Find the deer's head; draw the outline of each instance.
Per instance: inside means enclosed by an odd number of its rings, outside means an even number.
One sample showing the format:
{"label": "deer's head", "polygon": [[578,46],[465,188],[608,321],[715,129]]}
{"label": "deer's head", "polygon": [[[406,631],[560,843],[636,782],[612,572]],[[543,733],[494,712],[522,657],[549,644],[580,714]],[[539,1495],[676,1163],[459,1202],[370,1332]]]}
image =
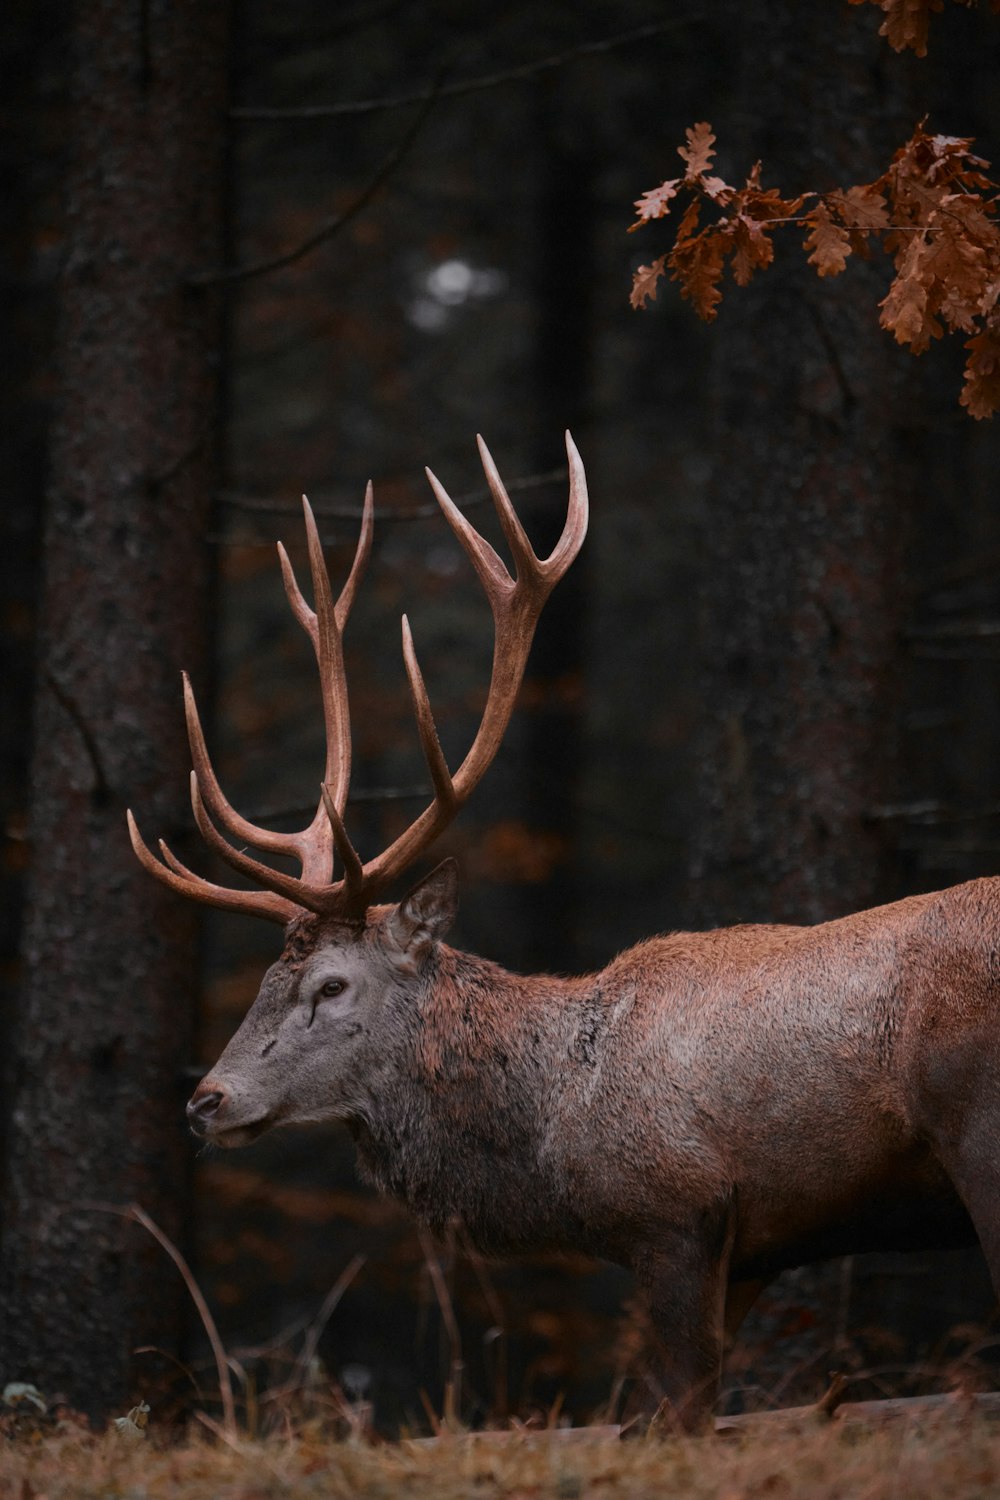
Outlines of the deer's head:
{"label": "deer's head", "polygon": [[[495,635],[492,675],[484,714],[471,748],[453,775],[444,760],[408,623],[403,616],[403,653],[420,739],[435,795],[429,805],[387,849],[363,863],[344,825],[352,762],[342,634],[372,546],[373,488],[368,487],[355,561],[338,600],[334,602],[316,525],[307,501],[304,510],[315,608],[304,599],[283,546],[278,553],[292,611],[311,639],[320,674],[327,747],[320,799],[311,822],[298,833],[279,833],[248,822],[228,802],[212,769],[190,681],[184,677],[185,711],[192,756],[191,795],[195,820],[204,839],[230,866],[260,887],[250,891],[217,885],[193,873],[160,841],[161,860],[151,853],[128,812],[132,845],[143,866],[172,889],[208,905],[261,915],[286,927],[285,951],[265,976],[253,1006],[214,1069],[198,1086],[187,1109],[195,1132],[224,1145],[240,1145],[274,1124],[364,1115],[363,1080],[372,1080],[393,1030],[406,1025],[433,966],[436,947],[454,916],[458,890],[454,863],[447,861],[396,906],[375,905],[388,886],[428,848],[468,798],[496,754],[512,713],[541,608],[579,551],[587,527],[587,493],[582,461],[567,433],[570,488],[568,516],[561,538],[547,560],[536,558],[483,441],[479,447],[487,482],[516,565],[513,577],[490,544],[467,521],[429,470],[427,475],[442,511],[468,556],[492,607]],[[297,859],[300,876],[283,873],[235,847],[216,827],[258,850]]]}

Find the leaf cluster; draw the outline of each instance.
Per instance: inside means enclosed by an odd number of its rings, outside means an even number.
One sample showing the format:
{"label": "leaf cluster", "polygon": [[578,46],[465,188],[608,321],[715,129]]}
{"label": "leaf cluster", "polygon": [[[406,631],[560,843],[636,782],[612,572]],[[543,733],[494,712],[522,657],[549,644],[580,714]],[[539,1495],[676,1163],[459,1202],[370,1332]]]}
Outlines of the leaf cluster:
{"label": "leaf cluster", "polygon": [[[967,359],[960,401],[975,418],[989,417],[1000,405],[1000,237],[998,184],[987,175],[988,163],[972,153],[972,139],[930,134],[921,123],[881,176],[872,182],[823,193],[809,191],[791,199],[762,184],[760,162],[754,166],[742,187],[733,187],[711,172],[716,137],[704,121],[686,130],[687,144],[679,148],[685,172],[638,198],[636,229],[668,214],[675,199],[685,204],[671,250],[635,272],[630,301],[638,309],[655,297],[659,279],[668,274],[704,320],[714,319],[721,297],[720,285],[727,262],[738,286],[774,260],[773,234],[778,227],[794,223],[802,227],[807,259],[821,277],[840,275],[852,255],[868,259],[877,250],[890,257],[895,275],[881,304],[880,324],[917,355],[946,332],[966,334]],[[714,216],[703,224],[703,211]]]}

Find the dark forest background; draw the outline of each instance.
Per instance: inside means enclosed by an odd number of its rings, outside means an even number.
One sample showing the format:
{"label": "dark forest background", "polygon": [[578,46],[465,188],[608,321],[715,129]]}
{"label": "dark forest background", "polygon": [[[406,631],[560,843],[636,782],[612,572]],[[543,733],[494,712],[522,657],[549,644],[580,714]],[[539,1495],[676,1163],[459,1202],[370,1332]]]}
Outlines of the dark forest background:
{"label": "dark forest background", "polygon": [[[351,1396],[372,1400],[380,1424],[421,1423],[461,1353],[464,1415],[564,1407],[579,1421],[599,1411],[631,1368],[643,1329],[624,1274],[583,1262],[483,1265],[457,1233],[433,1247],[400,1209],[360,1188],[344,1133],[281,1134],[234,1154],[196,1156],[182,1104],[249,1004],[278,936],[265,922],[186,910],[138,869],[125,838],[124,806],[198,868],[211,867],[189,825],[179,669],[193,671],[225,789],[241,811],[277,826],[315,803],[322,729],[312,657],[284,602],[273,542],[302,558],[301,491],[315,504],[335,577],[350,564],[366,479],[376,483],[376,554],[347,635],[357,770],[350,826],[366,857],[420,810],[425,780],[400,661],[398,615],[409,612],[449,759],[460,757],[473,734],[490,666],[489,615],[421,477],[424,463],[490,528],[473,438],[483,431],[539,550],[550,545],[565,513],[562,429],[571,427],[588,468],[594,517],[585,552],[543,617],[520,710],[489,778],[439,848],[462,862],[462,910],[454,941],[519,969],[585,970],[656,930],[747,920],[811,921],[994,871],[1000,866],[1000,530],[997,429],[959,410],[961,350],[941,345],[916,362],[876,326],[888,269],[854,262],[835,284],[818,283],[795,247],[704,327],[669,286],[642,315],[627,306],[632,269],[663,247],[626,234],[636,197],[674,171],[685,126],[711,119],[727,178],[764,157],[765,177],[789,192],[870,180],[921,117],[1000,156],[1000,21],[956,6],[935,19],[929,59],[895,56],[877,34],[878,16],[840,2],[509,4],[483,17],[466,5],[398,0],[351,4],[13,0],[3,13],[2,522],[3,1071],[0,1380],[29,1379],[97,1414],[150,1394],[177,1411],[193,1394],[174,1357],[201,1373],[205,1352],[176,1270],[143,1231],[108,1210],[138,1201],[188,1254],[230,1349],[260,1386],[281,1374],[338,1277],[355,1271],[317,1345],[324,1370]],[[989,1360],[993,1296],[977,1256],[862,1257],[785,1277],[754,1310],[727,1376],[731,1402],[818,1394],[831,1367],[871,1372],[867,1391],[952,1379],[955,1360]],[[458,1314],[449,1333],[437,1268]]]}

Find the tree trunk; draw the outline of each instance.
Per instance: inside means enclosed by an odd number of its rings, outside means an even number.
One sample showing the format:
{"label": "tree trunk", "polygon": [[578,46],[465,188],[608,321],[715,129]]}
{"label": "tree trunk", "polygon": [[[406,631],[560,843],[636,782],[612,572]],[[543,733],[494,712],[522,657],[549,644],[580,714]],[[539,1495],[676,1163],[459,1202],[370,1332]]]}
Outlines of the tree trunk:
{"label": "tree trunk", "polygon": [[[4,379],[0,388],[0,471],[4,476],[3,504],[0,508],[0,680],[3,684],[3,713],[0,717],[0,820],[4,841],[0,865],[0,1102],[5,1096],[7,1040],[16,1004],[24,883],[27,771],[30,745],[24,726],[30,721],[34,678],[33,640],[39,593],[42,506],[50,399],[48,387],[56,304],[54,271],[45,252],[56,217],[52,203],[64,179],[64,122],[66,86],[61,44],[66,37],[68,0],[32,0],[31,4],[6,5],[0,15],[0,200],[6,206],[0,230],[0,347],[5,351]],[[4,1109],[0,1103],[0,1163],[4,1153]]]}
{"label": "tree trunk", "polygon": [[32,776],[31,850],[24,952],[25,981],[11,1064],[0,1291],[0,1379],[24,1379],[98,1417],[151,1392],[151,1364],[136,1345],[177,1349],[183,1291],[173,1266],[142,1231],[94,1205],[140,1203],[173,1238],[181,1235],[186,1168],[182,1068],[189,1060],[197,954],[193,913],[140,872],[128,845],[123,809],[131,801],[150,833],[173,835],[182,821],[188,761],[183,735],[178,668],[203,663],[209,577],[206,530],[218,475],[219,294],[190,288],[190,276],[220,263],[226,91],[225,0],[92,0],[75,14],[67,237],[57,352],[60,386],[51,440]]}
{"label": "tree trunk", "polygon": [[[903,543],[912,502],[913,432],[905,430],[914,363],[877,328],[876,306],[887,280],[883,265],[851,262],[842,278],[818,281],[791,229],[778,236],[780,266],[758,275],[749,291],[730,290],[716,332],[717,467],[709,521],[702,656],[703,746],[692,885],[692,916],[700,924],[739,920],[810,921],[869,905],[890,891],[891,857],[872,809],[890,799],[896,776],[896,730]],[[752,7],[743,27],[740,121],[766,120],[757,135],[723,143],[737,158],[722,170],[742,173],[761,156],[765,180],[790,193],[872,180],[913,127],[901,68],[859,12],[786,4]]]}

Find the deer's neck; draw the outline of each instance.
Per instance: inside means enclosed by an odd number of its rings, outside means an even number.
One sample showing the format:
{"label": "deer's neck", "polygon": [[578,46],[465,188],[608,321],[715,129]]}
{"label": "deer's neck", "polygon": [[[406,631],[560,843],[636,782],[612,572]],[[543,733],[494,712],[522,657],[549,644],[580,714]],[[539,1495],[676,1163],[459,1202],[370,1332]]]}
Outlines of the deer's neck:
{"label": "deer's neck", "polygon": [[439,1226],[458,1216],[482,1248],[498,1249],[563,1239],[558,1187],[545,1160],[544,1141],[548,1098],[586,981],[511,974],[492,963],[442,946],[433,979],[410,1019],[407,1066],[394,1073],[391,1090],[381,1084],[372,1091],[372,1111],[355,1130],[362,1166],[380,1188],[402,1198],[422,1217]]}

